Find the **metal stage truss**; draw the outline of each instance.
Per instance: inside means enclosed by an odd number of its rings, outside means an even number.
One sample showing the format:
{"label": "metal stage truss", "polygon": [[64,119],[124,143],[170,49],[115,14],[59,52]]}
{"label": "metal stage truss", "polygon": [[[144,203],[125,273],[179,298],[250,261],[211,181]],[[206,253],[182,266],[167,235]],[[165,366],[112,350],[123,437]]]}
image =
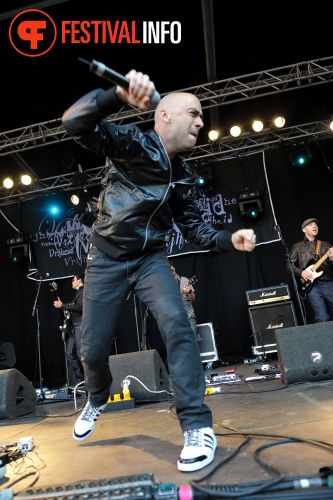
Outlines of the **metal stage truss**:
{"label": "metal stage truss", "polygon": [[[194,93],[200,101],[203,110],[301,88],[307,88],[333,81],[333,56],[315,60],[308,61],[229,79],[222,80],[180,90]],[[192,152],[182,156],[196,168],[209,162],[217,160],[269,148],[321,140],[333,137],[329,121],[320,121],[278,129],[265,129],[260,133],[246,133],[238,138],[228,136],[214,142],[196,146]],[[0,134],[0,157],[38,148],[73,139],[66,134],[60,118],[1,133]],[[73,173],[36,180],[33,187],[20,187],[20,192],[15,188],[9,191],[0,186],[0,205],[28,200],[40,195],[59,191],[74,190],[71,180]],[[121,123],[141,124],[154,120],[154,110],[150,109],[143,111],[125,105],[118,113],[111,115],[107,119]],[[99,185],[105,165],[84,171],[87,176],[86,184],[87,188]]]}

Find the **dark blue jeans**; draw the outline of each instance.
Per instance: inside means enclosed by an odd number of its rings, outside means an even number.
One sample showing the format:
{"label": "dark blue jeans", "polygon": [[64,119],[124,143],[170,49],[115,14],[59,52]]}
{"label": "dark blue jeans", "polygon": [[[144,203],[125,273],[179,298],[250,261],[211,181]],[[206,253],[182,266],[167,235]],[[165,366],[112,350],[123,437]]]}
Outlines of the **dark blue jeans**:
{"label": "dark blue jeans", "polygon": [[333,319],[333,281],[330,281],[322,283],[314,283],[314,284],[311,290],[307,295],[307,298],[311,305],[313,309],[314,313],[314,322],[317,323],[329,321]]}
{"label": "dark blue jeans", "polygon": [[85,374],[85,384],[89,394],[89,400],[95,407],[106,403],[110,394],[110,388],[112,381],[109,360],[116,326],[124,304],[131,289],[145,303],[157,321],[158,327],[166,347],[169,373],[173,391],[176,411],[183,432],[192,428],[212,427],[212,415],[208,406],[203,403],[205,388],[204,370],[200,356],[200,352],[180,296],[179,287],[171,271],[167,256],[162,252],[146,255],[124,262],[115,261],[94,247],[88,254],[84,288],[81,353]]}

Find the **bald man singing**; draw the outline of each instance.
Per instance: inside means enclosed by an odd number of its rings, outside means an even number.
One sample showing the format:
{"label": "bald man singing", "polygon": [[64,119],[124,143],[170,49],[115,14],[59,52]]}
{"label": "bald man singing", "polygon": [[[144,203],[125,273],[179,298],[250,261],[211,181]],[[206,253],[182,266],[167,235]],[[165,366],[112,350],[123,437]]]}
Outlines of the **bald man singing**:
{"label": "bald man singing", "polygon": [[177,92],[166,95],[157,104],[154,117],[154,128],[145,132],[135,125],[123,125],[104,119],[109,115],[118,112],[125,103],[143,110],[147,109],[155,92],[155,85],[146,74],[132,70],[126,76],[130,82],[128,90],[116,85],[107,90],[96,89],[79,99],[63,115],[63,124],[68,134],[84,147],[106,158],[107,169],[99,197],[99,213],[94,225],[86,268],[83,307],[81,355],[85,374],[85,386],[89,395],[87,403],[74,426],[73,438],[79,442],[91,437],[97,419],[106,406],[112,381],[112,362],[109,358],[116,326],[124,303],[130,291],[134,292],[147,306],[155,318],[166,347],[169,372],[177,416],[184,436],[184,445],[177,462],[178,470],[191,473],[205,467],[213,461],[216,448],[211,409],[204,403],[205,379],[199,349],[167,258],[165,249],[175,222],[185,239],[197,249],[216,252],[241,251],[250,252],[255,248],[255,235],[252,229],[242,229],[232,233],[214,229],[203,221],[196,204],[197,175],[178,154],[193,150],[204,121],[200,101],[191,93]]}

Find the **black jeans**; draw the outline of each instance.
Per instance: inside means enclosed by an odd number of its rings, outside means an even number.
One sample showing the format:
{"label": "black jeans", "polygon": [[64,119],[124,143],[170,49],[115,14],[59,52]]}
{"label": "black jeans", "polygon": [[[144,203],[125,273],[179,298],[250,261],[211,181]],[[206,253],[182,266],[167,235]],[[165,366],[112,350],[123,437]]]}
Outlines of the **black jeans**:
{"label": "black jeans", "polygon": [[204,371],[197,342],[182,303],[179,287],[171,271],[167,256],[162,252],[144,255],[125,262],[115,261],[94,247],[87,256],[83,305],[81,353],[85,374],[85,383],[91,405],[98,406],[106,403],[110,394],[112,380],[109,361],[116,325],[130,289],[145,303],[155,318],[166,347],[169,373],[173,391],[176,411],[183,431],[203,427],[212,427],[212,415],[208,406],[203,403],[205,388]]}
{"label": "black jeans", "polygon": [[84,373],[83,366],[81,360],[81,322],[73,326],[69,335],[66,346],[66,354],[67,358],[70,363],[76,377],[80,381],[84,379]]}

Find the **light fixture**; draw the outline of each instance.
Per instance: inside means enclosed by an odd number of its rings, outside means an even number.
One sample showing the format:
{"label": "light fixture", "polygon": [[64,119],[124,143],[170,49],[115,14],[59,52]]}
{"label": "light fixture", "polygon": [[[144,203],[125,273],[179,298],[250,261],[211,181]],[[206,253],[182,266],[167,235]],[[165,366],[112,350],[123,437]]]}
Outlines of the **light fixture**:
{"label": "light fixture", "polygon": [[14,184],[13,180],[10,178],[5,178],[3,182],[3,186],[8,189],[12,188]]}
{"label": "light fixture", "polygon": [[280,117],[275,118],[274,121],[274,125],[278,128],[282,128],[285,124],[285,118],[280,116]]}
{"label": "light fixture", "polygon": [[291,149],[289,152],[289,157],[292,164],[294,166],[304,167],[308,165],[311,161],[313,157],[313,156],[310,149],[308,145],[304,146],[302,146],[297,148]]}
{"label": "light fixture", "polygon": [[214,142],[218,139],[219,135],[219,132],[214,130],[210,130],[208,134],[209,139],[213,142]]}
{"label": "light fixture", "polygon": [[31,177],[28,175],[22,175],[21,178],[21,183],[24,185],[30,185],[32,181]]}
{"label": "light fixture", "polygon": [[259,132],[262,131],[263,127],[263,122],[259,120],[255,120],[254,122],[253,120],[252,127],[255,132]]}
{"label": "light fixture", "polygon": [[7,243],[9,247],[9,259],[14,263],[18,263],[22,262],[26,260],[28,256],[28,240],[26,236],[22,234],[18,234],[7,239]]}
{"label": "light fixture", "polygon": [[333,132],[333,119],[330,123],[330,128]]}
{"label": "light fixture", "polygon": [[71,197],[71,201],[73,205],[77,205],[79,204],[80,200],[77,194],[72,194]]}
{"label": "light fixture", "polygon": [[239,126],[233,126],[232,128],[231,126],[230,132],[231,136],[236,137],[237,137],[241,134],[241,130]]}
{"label": "light fixture", "polygon": [[[20,179],[21,184],[25,185],[27,186],[31,184],[32,180],[31,176],[26,174],[23,174]],[[3,181],[3,186],[8,189],[11,189],[14,185],[14,180],[8,177]]]}
{"label": "light fixture", "polygon": [[261,213],[263,212],[263,208],[262,203],[259,192],[255,189],[244,188],[239,192],[238,202],[241,216],[246,219],[254,219],[258,218]]}

